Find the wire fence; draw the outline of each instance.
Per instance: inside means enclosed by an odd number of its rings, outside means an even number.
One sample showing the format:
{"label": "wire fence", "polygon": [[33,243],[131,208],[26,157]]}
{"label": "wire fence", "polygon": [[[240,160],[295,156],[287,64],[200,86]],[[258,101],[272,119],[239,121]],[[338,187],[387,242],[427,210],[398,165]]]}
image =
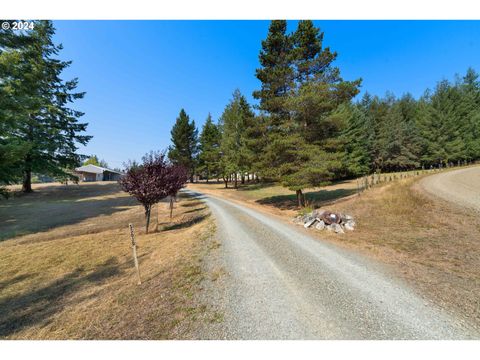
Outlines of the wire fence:
{"label": "wire fence", "polygon": [[400,180],[424,175],[448,170],[454,168],[463,168],[479,164],[479,161],[457,161],[459,162],[441,163],[435,166],[432,165],[428,168],[423,167],[420,169],[409,170],[397,172],[386,173],[376,172],[357,178],[357,192],[358,194],[377,185],[396,181]]}

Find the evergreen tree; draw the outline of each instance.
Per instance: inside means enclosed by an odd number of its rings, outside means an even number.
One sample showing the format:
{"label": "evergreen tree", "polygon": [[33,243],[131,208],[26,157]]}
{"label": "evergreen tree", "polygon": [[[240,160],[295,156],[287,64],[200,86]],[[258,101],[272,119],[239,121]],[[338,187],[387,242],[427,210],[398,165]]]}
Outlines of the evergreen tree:
{"label": "evergreen tree", "polygon": [[459,118],[457,108],[460,98],[457,88],[452,86],[448,81],[445,80],[438,83],[434,93],[431,95],[427,93],[421,100],[419,104],[419,116],[417,120],[417,124],[422,138],[421,147],[422,151],[421,162],[428,166],[435,166],[457,161],[465,158],[467,153],[465,145],[461,136],[462,130],[465,131],[464,123],[465,119]]}
{"label": "evergreen tree", "polygon": [[462,137],[466,148],[465,159],[480,159],[480,81],[478,80],[479,75],[470,67],[459,85],[461,97],[461,101],[458,108],[459,115],[463,121],[463,126]]}
{"label": "evergreen tree", "polygon": [[249,147],[253,145],[253,149],[255,149],[255,144],[253,144],[251,137],[255,135],[257,124],[257,120],[247,99],[238,90],[238,95],[234,94],[234,96],[238,96],[239,106],[242,120],[241,124],[242,130],[240,135],[241,137],[239,150],[240,158],[239,169],[241,173],[241,180],[243,184],[245,179],[245,174],[249,174],[253,172],[252,168],[256,158],[256,155],[252,153],[252,149]]}
{"label": "evergreen tree", "polygon": [[361,104],[367,115],[371,129],[372,136],[370,146],[371,170],[377,172],[384,168],[384,164],[387,144],[388,140],[388,130],[385,120],[394,97],[387,94],[386,99],[381,99],[376,96],[372,97],[368,96],[363,98]]}
{"label": "evergreen tree", "polygon": [[171,131],[171,136],[172,146],[169,147],[168,158],[175,164],[183,165],[184,167],[188,169],[190,180],[192,183],[196,169],[198,146],[198,130],[196,129],[194,120],[190,121],[189,117],[186,113],[182,108]]}
{"label": "evergreen tree", "polygon": [[209,114],[200,134],[199,143],[199,171],[203,172],[205,175],[207,183],[211,177],[219,175],[220,153],[220,143],[221,135],[218,126],[213,123],[211,115]]}
{"label": "evergreen tree", "polygon": [[291,39],[292,46],[286,54],[281,53],[281,58],[287,58],[289,69],[289,87],[281,101],[283,113],[274,112],[276,109],[262,108],[268,111],[271,119],[267,135],[267,145],[264,151],[264,175],[278,177],[283,185],[296,192],[299,205],[304,205],[303,189],[322,185],[333,179],[337,170],[341,167],[341,145],[339,135],[345,123],[344,118],[338,112],[339,107],[348,102],[357,94],[360,81],[348,82],[342,79],[338,68],[331,66],[337,53],[331,53],[329,49],[322,47],[323,33],[309,21],[302,21],[294,34],[285,38]]}
{"label": "evergreen tree", "polygon": [[256,76],[261,82],[261,89],[253,93],[254,98],[259,99],[260,103],[259,108],[272,116],[273,124],[289,115],[285,107],[285,101],[293,85],[294,76],[292,66],[293,60],[293,45],[292,38],[286,34],[287,24],[286,20],[273,20],[270,25],[267,37],[262,43],[262,47],[259,57],[261,68],[256,70]]}
{"label": "evergreen tree", "polygon": [[346,125],[342,132],[341,137],[344,149],[343,163],[345,168],[345,176],[363,176],[369,173],[371,168],[372,158],[371,160],[373,133],[369,115],[360,104],[354,105],[349,104],[344,106],[340,111],[343,113],[346,119]]}
{"label": "evergreen tree", "polygon": [[[63,46],[53,44],[52,39],[55,31],[51,21],[36,21],[34,28],[21,40],[24,44],[20,50],[5,47],[1,50],[18,59],[13,62],[14,66],[9,74],[2,74],[2,78],[13,79],[14,87],[8,90],[15,100],[16,107],[6,111],[6,118],[11,118],[14,114],[14,119],[6,136],[12,143],[18,144],[27,143],[18,167],[23,178],[23,192],[32,192],[31,181],[32,172],[40,172],[54,176],[69,175],[68,170],[79,164],[80,157],[76,152],[78,144],[86,144],[91,137],[80,134],[86,130],[87,124],[77,122],[83,113],[70,108],[70,104],[83,97],[84,93],[75,92],[78,82],[77,78],[66,82],[60,78],[61,74],[72,62],[66,61],[61,61],[56,58]],[[2,32],[2,43],[14,44],[14,36],[3,37]],[[8,67],[2,67],[2,71],[8,71]]]}
{"label": "evergreen tree", "polygon": [[246,171],[258,181],[260,173],[264,177],[268,172],[264,169],[268,169],[268,164],[266,156],[268,145],[269,123],[270,119],[266,114],[255,115],[251,110],[248,114],[247,119],[246,128],[244,132],[244,154],[243,154],[246,165]]}
{"label": "evergreen tree", "polygon": [[[322,44],[324,36],[323,32],[316,28],[311,20],[300,20],[297,29],[293,35],[295,74],[295,79],[297,83],[302,83],[308,81],[312,77],[321,74],[328,75],[325,71],[336,58],[338,53],[334,52],[332,53],[328,47],[322,49]],[[334,73],[337,70],[333,69]]]}
{"label": "evergreen tree", "polygon": [[399,170],[404,170],[416,168],[420,165],[417,158],[416,130],[413,119],[408,116],[415,116],[409,111],[416,111],[409,106],[414,107],[409,97],[404,97],[402,100],[394,102],[391,106],[384,120],[385,124],[384,129],[384,136],[385,142],[383,145],[382,153],[383,165],[382,170],[392,171]]}
{"label": "evergreen tree", "polygon": [[12,30],[6,30],[0,29],[0,195],[6,196],[7,192],[2,187],[2,185],[14,183],[21,179],[21,170],[22,160],[30,148],[30,144],[24,139],[14,135],[16,131],[17,122],[28,117],[28,112],[26,109],[30,100],[24,90],[25,78],[26,71],[24,58],[27,45],[32,42],[32,38],[27,34],[19,33]]}
{"label": "evergreen tree", "polygon": [[247,143],[245,137],[247,125],[253,115],[246,100],[237,88],[234,93],[232,99],[225,109],[220,119],[221,139],[221,144],[220,148],[222,153],[221,163],[224,179],[226,179],[231,175],[234,181],[234,187],[237,188],[238,177],[245,169],[247,165],[246,154]]}

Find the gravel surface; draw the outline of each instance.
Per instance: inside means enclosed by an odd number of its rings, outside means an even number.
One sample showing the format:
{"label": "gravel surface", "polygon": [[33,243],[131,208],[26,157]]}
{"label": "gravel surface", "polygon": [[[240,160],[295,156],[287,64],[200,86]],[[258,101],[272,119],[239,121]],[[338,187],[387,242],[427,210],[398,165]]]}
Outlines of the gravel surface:
{"label": "gravel surface", "polygon": [[217,228],[217,240],[221,245],[218,261],[227,273],[222,280],[211,283],[212,300],[223,314],[222,321],[209,325],[201,338],[226,339],[457,339],[480,338],[479,334],[460,320],[452,317],[417,295],[403,283],[395,278],[379,264],[356,254],[311,237],[303,230],[263,213],[227,200],[194,193],[209,206],[216,220]]}
{"label": "gravel surface", "polygon": [[472,167],[468,168],[450,171],[426,177],[421,183],[421,184],[424,189],[432,194],[442,198],[445,200],[456,203],[458,205],[480,211],[480,167]]}

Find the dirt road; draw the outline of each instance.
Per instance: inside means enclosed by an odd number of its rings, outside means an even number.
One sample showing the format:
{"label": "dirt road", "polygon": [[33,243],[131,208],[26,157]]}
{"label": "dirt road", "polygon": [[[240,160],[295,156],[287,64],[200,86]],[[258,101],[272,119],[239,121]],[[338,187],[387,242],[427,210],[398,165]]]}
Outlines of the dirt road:
{"label": "dirt road", "polygon": [[424,189],[434,195],[442,198],[445,200],[456,203],[458,205],[480,211],[480,166],[468,168],[441,173],[427,177],[421,183]]}
{"label": "dirt road", "polygon": [[203,337],[221,339],[426,339],[480,338],[480,335],[459,320],[453,318],[420,297],[386,271],[382,266],[358,255],[320,241],[310,236],[300,228],[285,223],[271,216],[227,200],[196,193],[211,209],[217,224],[217,236],[221,246],[220,263],[226,274],[221,282],[213,282],[214,302],[219,304],[223,315],[223,321],[211,326]]}

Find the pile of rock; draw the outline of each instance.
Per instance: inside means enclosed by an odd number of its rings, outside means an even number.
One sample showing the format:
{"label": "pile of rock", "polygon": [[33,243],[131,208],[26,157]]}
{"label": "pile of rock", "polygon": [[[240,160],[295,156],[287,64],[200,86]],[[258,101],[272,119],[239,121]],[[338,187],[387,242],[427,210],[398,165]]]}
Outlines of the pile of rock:
{"label": "pile of rock", "polygon": [[316,209],[310,213],[303,215],[298,216],[294,218],[294,222],[299,225],[303,225],[305,228],[309,228],[313,227],[318,230],[325,230],[343,234],[345,230],[349,231],[353,231],[356,224],[352,216],[328,211],[324,210]]}

